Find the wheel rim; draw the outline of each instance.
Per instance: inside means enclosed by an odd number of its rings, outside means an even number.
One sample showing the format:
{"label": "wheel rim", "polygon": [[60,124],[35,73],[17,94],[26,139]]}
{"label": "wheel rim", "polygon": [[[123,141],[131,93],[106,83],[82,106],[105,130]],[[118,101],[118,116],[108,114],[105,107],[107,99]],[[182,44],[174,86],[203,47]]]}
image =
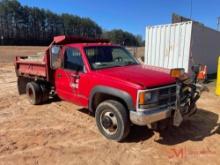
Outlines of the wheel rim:
{"label": "wheel rim", "polygon": [[112,135],[116,133],[118,128],[118,122],[116,117],[114,113],[109,111],[106,111],[102,112],[102,113],[100,117],[101,125],[102,128],[107,134]]}

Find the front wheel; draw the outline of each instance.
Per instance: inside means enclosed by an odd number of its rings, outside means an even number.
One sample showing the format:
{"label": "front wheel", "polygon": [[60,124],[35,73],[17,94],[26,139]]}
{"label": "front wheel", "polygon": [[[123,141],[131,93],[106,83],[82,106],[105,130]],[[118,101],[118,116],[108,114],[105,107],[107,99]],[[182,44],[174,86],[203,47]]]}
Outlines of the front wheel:
{"label": "front wheel", "polygon": [[126,109],[120,102],[113,100],[108,100],[99,104],[96,110],[95,116],[96,120],[96,123],[99,130],[107,139],[109,139],[117,141],[121,141],[125,138],[126,138],[129,133],[130,129],[130,125],[128,115],[128,113]]}

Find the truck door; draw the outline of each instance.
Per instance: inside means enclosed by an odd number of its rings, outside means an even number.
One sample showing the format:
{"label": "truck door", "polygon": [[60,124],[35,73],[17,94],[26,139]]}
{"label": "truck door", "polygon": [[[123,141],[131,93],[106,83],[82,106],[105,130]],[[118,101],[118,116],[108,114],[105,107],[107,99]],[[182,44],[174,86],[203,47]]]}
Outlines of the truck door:
{"label": "truck door", "polygon": [[55,70],[55,85],[56,91],[59,97],[65,100],[73,102],[73,103],[81,105],[81,101],[79,96],[78,98],[78,91],[80,78],[82,74],[86,74],[84,72],[84,65],[80,51],[77,48],[68,47],[64,48],[64,53],[62,61],[62,67]]}

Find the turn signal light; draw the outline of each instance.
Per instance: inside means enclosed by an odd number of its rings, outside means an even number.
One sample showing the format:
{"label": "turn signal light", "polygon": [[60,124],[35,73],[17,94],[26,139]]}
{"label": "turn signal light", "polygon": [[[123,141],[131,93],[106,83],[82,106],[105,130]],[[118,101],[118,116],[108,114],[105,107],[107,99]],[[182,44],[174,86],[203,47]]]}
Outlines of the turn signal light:
{"label": "turn signal light", "polygon": [[143,92],[141,92],[139,96],[139,104],[142,105],[144,104],[145,100],[145,93]]}
{"label": "turn signal light", "polygon": [[176,69],[171,69],[170,72],[170,76],[174,78],[179,78],[183,76],[184,76],[185,72],[184,68],[174,68]]}

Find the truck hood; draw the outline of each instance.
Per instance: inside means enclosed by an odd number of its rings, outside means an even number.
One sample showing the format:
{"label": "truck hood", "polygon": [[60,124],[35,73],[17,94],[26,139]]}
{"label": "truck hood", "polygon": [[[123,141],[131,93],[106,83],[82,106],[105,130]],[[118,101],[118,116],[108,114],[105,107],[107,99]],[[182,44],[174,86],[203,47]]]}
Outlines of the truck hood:
{"label": "truck hood", "polygon": [[113,78],[119,79],[140,85],[145,88],[149,88],[154,87],[168,85],[174,83],[175,83],[175,79],[169,76],[169,70],[167,69],[156,67],[145,65],[128,65],[130,66],[116,67],[112,68],[104,69],[97,71],[99,73],[104,75],[102,76],[110,76]]}

